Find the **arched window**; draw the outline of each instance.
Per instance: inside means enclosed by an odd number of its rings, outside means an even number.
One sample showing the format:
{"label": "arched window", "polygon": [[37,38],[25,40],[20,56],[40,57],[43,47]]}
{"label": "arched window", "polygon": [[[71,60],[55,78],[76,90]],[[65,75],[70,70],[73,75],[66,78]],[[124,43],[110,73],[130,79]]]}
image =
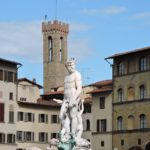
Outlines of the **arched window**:
{"label": "arched window", "polygon": [[88,118],[86,121],[86,130],[90,130],[90,120]]}
{"label": "arched window", "polygon": [[123,75],[125,72],[125,67],[123,62],[119,62],[121,63],[118,63],[118,75]]}
{"label": "arched window", "polygon": [[53,56],[52,47],[52,37],[49,37],[48,39],[48,43],[49,55],[49,61],[52,62],[52,54]]}
{"label": "arched window", "polygon": [[62,62],[62,55],[63,43],[63,37],[60,38],[60,43],[59,56],[59,62]]}
{"label": "arched window", "polygon": [[147,58],[145,57],[141,57],[139,60],[139,70],[142,71],[147,70]]}
{"label": "arched window", "polygon": [[117,119],[117,124],[118,130],[123,130],[123,119],[120,115]]}
{"label": "arched window", "polygon": [[127,125],[128,129],[133,129],[134,127],[134,118],[131,114],[129,117],[128,115],[128,124]]}
{"label": "arched window", "polygon": [[146,97],[146,89],[145,85],[141,85],[139,88],[139,92],[140,96],[139,94],[140,98],[141,99],[145,99]]}
{"label": "arched window", "polygon": [[145,114],[141,114],[140,117],[140,126],[141,130],[142,128],[146,128],[146,115]]}
{"label": "arched window", "polygon": [[148,142],[145,147],[145,150],[150,150],[150,142]]}
{"label": "arched window", "polygon": [[135,98],[135,91],[133,87],[129,87],[128,90],[128,98],[129,102],[130,100],[134,100]]}
{"label": "arched window", "polygon": [[123,89],[121,88],[119,89],[118,90],[118,102],[122,102],[123,100]]}

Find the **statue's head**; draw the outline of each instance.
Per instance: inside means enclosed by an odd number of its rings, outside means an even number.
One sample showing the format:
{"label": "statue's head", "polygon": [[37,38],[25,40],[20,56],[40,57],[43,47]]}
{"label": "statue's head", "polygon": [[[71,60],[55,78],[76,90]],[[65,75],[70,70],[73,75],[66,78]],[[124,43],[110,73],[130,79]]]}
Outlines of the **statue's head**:
{"label": "statue's head", "polygon": [[70,60],[69,58],[65,64],[66,67],[69,73],[73,73],[75,70],[75,59],[74,58],[70,58]]}

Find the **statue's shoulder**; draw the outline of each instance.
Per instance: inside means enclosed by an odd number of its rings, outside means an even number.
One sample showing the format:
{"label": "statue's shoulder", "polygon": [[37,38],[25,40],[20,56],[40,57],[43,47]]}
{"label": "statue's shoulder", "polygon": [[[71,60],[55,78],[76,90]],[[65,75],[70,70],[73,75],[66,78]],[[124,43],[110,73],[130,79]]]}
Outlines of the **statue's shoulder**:
{"label": "statue's shoulder", "polygon": [[75,74],[76,78],[81,79],[81,74],[77,71],[75,71]]}

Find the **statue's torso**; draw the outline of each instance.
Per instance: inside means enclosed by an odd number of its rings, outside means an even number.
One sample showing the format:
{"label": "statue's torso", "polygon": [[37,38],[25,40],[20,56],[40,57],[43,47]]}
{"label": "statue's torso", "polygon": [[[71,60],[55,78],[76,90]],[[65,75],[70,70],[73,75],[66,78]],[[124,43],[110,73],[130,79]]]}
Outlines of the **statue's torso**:
{"label": "statue's torso", "polygon": [[67,99],[69,100],[73,97],[76,90],[76,81],[75,83],[76,77],[76,72],[75,72],[71,74],[70,74],[65,77],[64,86],[64,99],[68,100]]}

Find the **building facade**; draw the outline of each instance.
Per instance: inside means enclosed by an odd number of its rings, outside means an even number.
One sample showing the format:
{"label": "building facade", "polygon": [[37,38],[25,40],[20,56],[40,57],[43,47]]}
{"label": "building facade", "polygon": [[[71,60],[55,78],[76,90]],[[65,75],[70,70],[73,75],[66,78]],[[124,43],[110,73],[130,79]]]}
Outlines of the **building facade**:
{"label": "building facade", "polygon": [[64,84],[64,78],[66,74],[65,62],[66,62],[68,56],[67,47],[67,38],[69,31],[69,25],[58,21],[56,20],[52,21],[54,22],[43,22],[42,26],[43,38],[43,74],[44,88],[44,92],[46,92],[50,91],[50,89]]}
{"label": "building facade", "polygon": [[103,80],[105,81],[101,81],[94,84],[92,84],[98,88],[90,92],[92,95],[92,142],[91,140],[93,150],[111,150],[112,148],[112,80]]}
{"label": "building facade", "polygon": [[22,65],[21,64],[16,62],[3,59],[0,59],[0,149],[9,150],[11,146],[11,150],[16,150],[17,147],[16,142],[16,132],[17,114],[17,109],[16,111],[17,106],[16,102],[17,92],[17,75],[18,67]]}
{"label": "building facade", "polygon": [[43,94],[40,98],[40,90],[42,87],[33,80],[32,82],[31,80],[24,78],[18,80],[18,90],[17,111],[17,115],[16,134],[16,138],[17,150],[27,150],[27,149],[35,146],[38,147],[43,150],[48,146],[49,146],[49,142],[51,138],[55,138],[58,137],[58,133],[60,129],[59,119],[58,117],[59,113],[60,105],[59,105],[52,101],[50,96],[44,95]]}
{"label": "building facade", "polygon": [[113,126],[112,124],[113,130],[113,150],[146,150],[150,149],[149,143],[150,141],[150,119],[149,121],[150,115],[150,47],[144,47],[146,48],[137,49],[129,52],[113,55],[107,59],[113,59],[114,62],[113,67],[113,90],[114,94],[113,99]]}

